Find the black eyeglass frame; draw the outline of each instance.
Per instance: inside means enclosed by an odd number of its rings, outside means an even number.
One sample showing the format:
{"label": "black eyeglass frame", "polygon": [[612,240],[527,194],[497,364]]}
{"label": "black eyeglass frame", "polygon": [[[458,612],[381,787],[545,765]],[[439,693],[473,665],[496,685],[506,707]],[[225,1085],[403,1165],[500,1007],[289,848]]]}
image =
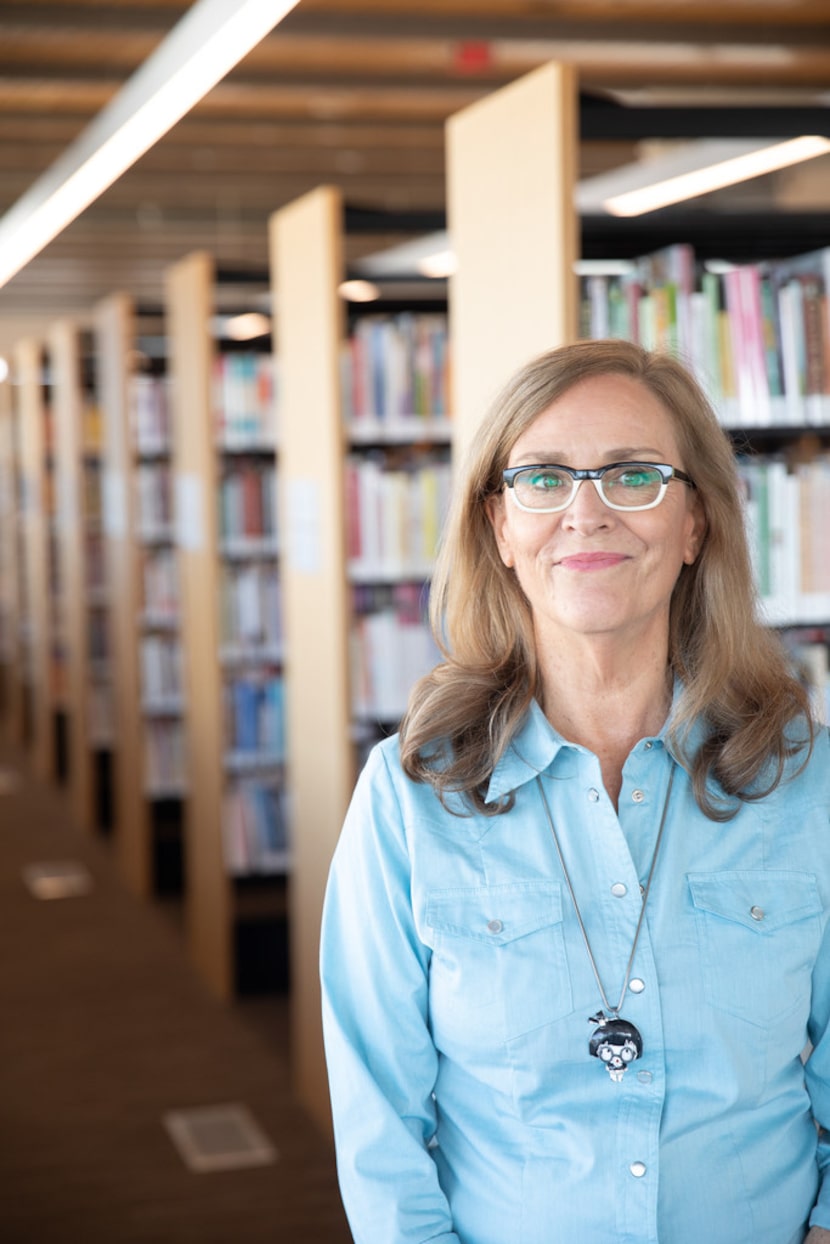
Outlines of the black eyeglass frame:
{"label": "black eyeglass frame", "polygon": [[[693,479],[683,471],[668,464],[643,461],[626,460],[611,463],[599,468],[577,469],[558,463],[534,463],[505,468],[502,472],[503,484],[509,489],[516,505],[526,513],[556,513],[568,508],[575,498],[579,487],[584,480],[592,481],[603,504],[618,512],[639,512],[657,507],[663,499],[668,485],[674,478],[692,488],[697,487]],[[610,471],[625,467],[646,468],[657,471],[663,483],[656,498],[644,505],[616,505],[603,495],[601,483],[603,477]],[[560,505],[549,507],[530,507],[522,504],[515,490],[515,479],[520,473],[535,470],[551,470],[563,472],[571,477],[575,485],[567,500]]]}

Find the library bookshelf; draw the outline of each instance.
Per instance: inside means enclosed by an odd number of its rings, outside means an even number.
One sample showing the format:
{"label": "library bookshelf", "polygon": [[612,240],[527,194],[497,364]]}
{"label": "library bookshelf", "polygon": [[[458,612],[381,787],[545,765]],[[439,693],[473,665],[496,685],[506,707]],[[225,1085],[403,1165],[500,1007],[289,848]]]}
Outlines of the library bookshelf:
{"label": "library bookshelf", "polygon": [[12,383],[8,380],[0,385],[0,575],[2,579],[2,637],[2,715],[6,736],[11,743],[21,746],[25,743],[24,688],[23,668],[25,652],[21,635],[23,598],[22,581],[23,568],[19,504],[20,494],[20,462],[18,450],[18,429],[12,397]]}
{"label": "library bookshelf", "polygon": [[[171,455],[164,360],[140,363],[140,315],[129,295],[119,292],[100,302],[93,313],[102,413],[105,427],[104,524],[108,581],[110,585],[110,645],[113,663],[119,672],[114,694],[113,713],[118,747],[113,781],[117,818],[116,848],[122,874],[131,891],[142,897],[180,895],[182,886],[182,835],[184,788],[182,700],[178,675],[178,601],[174,534],[170,517],[172,506]],[[158,676],[148,683],[147,666],[154,670],[161,663],[152,659],[159,644],[167,678],[162,688]]]}
{"label": "library bookshelf", "polygon": [[50,548],[53,495],[52,490],[50,412],[46,381],[44,347],[37,339],[27,337],[16,345],[13,356],[15,409],[14,414],[19,441],[20,482],[19,499],[22,573],[20,627],[23,661],[24,736],[29,747],[34,771],[41,780],[54,780],[57,775],[57,751],[54,693],[52,679],[53,649],[53,627],[50,582]]}
{"label": "library bookshelf", "polygon": [[63,765],[76,821],[91,831],[108,831],[112,826],[111,787],[112,748],[110,668],[106,641],[108,598],[103,551],[102,498],[102,431],[92,341],[87,329],[71,319],[55,322],[48,335],[53,398],[55,562],[57,622],[55,675],[63,714]]}
{"label": "library bookshelf", "polygon": [[[259,369],[258,406],[231,420],[227,384],[235,369],[227,365],[219,375],[220,359],[210,329],[214,310],[217,273],[209,255],[197,251],[168,269],[166,287],[177,567],[180,590],[187,799],[184,821],[184,907],[188,940],[194,961],[210,988],[220,997],[278,984],[285,955],[286,897],[290,867],[285,829],[285,794],[282,734],[282,663],[277,568],[275,479],[276,451],[273,368],[269,357]],[[240,598],[258,600],[258,624],[240,623]]]}

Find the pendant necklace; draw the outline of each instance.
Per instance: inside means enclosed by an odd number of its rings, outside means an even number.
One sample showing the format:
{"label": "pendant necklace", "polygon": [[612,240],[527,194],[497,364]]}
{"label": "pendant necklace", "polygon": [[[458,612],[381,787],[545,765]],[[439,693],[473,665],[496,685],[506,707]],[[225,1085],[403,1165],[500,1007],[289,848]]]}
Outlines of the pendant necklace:
{"label": "pendant necklace", "polygon": [[596,1026],[589,1040],[589,1053],[603,1062],[612,1080],[620,1083],[629,1065],[643,1054],[643,1038],[635,1025],[620,1015],[627,991],[664,830],[676,767],[672,764],[667,790],[654,849],[645,886],[643,890],[641,909],[625,971],[624,979],[618,1004],[614,1007],[607,997],[582,917],[540,776],[536,778],[549,826],[590,964],[604,1008],[587,1021]]}

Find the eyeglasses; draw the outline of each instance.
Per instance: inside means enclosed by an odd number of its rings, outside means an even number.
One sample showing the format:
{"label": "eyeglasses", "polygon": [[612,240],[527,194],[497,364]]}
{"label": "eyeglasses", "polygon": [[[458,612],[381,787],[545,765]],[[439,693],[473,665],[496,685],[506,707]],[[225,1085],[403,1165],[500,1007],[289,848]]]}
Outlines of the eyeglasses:
{"label": "eyeglasses", "polygon": [[669,483],[674,478],[695,489],[695,483],[686,473],[669,465],[646,462],[629,461],[614,463],[595,469],[575,469],[557,464],[538,464],[506,468],[501,475],[517,506],[525,511],[551,513],[561,511],[570,506],[583,480],[591,480],[604,503],[611,509],[622,511],[641,511],[655,508],[663,500]]}

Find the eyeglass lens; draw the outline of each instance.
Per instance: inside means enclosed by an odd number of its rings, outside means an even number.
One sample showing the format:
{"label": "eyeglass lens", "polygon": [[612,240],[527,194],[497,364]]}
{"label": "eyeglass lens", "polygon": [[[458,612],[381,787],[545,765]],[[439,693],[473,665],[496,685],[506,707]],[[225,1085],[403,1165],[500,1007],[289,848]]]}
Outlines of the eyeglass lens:
{"label": "eyeglass lens", "polygon": [[[659,471],[644,465],[623,465],[606,471],[598,482],[602,496],[609,505],[624,508],[645,506],[655,502],[665,485]],[[517,474],[514,481],[517,499],[522,506],[533,509],[564,508],[569,504],[578,483],[567,472],[547,467],[532,467]]]}

